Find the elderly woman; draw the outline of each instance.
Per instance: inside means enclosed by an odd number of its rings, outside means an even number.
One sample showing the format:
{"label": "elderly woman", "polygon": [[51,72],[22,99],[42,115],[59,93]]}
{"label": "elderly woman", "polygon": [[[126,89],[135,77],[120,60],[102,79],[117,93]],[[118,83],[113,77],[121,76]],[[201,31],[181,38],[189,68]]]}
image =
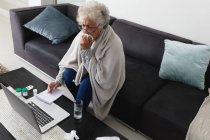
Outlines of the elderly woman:
{"label": "elderly woman", "polygon": [[92,99],[94,113],[98,119],[104,119],[107,115],[119,90],[121,89],[125,80],[125,61],[122,43],[120,39],[109,25],[110,15],[109,17],[109,12],[106,6],[102,4],[95,1],[89,1],[78,9],[77,21],[82,31],[76,36],[71,45],[69,49],[62,59],[59,64],[60,69],[55,81],[48,84],[48,91],[50,92],[60,86],[65,84],[69,90],[76,89],[76,93],[72,93],[75,99],[82,99],[84,108],[88,106]]}

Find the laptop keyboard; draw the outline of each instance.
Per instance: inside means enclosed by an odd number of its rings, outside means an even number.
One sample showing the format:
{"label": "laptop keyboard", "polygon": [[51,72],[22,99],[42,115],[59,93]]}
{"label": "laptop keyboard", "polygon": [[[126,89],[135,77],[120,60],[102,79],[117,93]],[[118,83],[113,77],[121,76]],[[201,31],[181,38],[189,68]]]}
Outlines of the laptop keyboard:
{"label": "laptop keyboard", "polygon": [[54,120],[54,119],[39,107],[35,104],[32,102],[27,104],[29,105],[29,106],[33,111],[37,120],[38,124],[42,127],[49,123],[53,120]]}

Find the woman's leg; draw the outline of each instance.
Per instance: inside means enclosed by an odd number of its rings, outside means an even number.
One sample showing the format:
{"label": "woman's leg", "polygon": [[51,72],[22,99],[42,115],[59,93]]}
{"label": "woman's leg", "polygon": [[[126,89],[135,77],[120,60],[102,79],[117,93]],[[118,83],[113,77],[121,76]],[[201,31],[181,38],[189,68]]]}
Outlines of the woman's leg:
{"label": "woman's leg", "polygon": [[66,68],[63,74],[63,79],[66,85],[69,90],[73,95],[75,99],[76,96],[76,92],[77,94],[78,87],[74,84],[73,79],[75,79],[76,73],[76,71],[70,68]]}
{"label": "woman's leg", "polygon": [[83,105],[84,109],[87,108],[92,98],[92,89],[89,76],[85,76],[87,77],[84,77],[80,84],[77,94],[76,99],[82,99],[83,101]]}

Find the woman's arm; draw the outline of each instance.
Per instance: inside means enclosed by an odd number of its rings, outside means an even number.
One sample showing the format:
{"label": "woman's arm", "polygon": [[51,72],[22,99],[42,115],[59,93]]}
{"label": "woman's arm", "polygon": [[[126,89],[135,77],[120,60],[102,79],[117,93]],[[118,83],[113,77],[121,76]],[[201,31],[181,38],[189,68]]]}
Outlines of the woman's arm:
{"label": "woman's arm", "polygon": [[55,81],[60,83],[62,86],[64,83],[63,78],[63,74],[66,68],[62,67],[60,67],[60,69],[57,76],[56,75],[56,80]]}

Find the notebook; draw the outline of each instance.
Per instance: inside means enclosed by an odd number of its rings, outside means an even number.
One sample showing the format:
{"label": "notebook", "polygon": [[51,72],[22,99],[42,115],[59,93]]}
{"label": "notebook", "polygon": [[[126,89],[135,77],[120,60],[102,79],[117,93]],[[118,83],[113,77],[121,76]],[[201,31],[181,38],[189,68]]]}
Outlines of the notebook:
{"label": "notebook", "polygon": [[[2,84],[0,84],[10,104],[12,108],[26,120],[29,124],[35,128],[38,132],[43,133],[45,132],[60,122],[68,117],[70,114],[63,109],[57,105],[53,103],[51,104],[47,104],[41,101],[35,97],[32,97],[28,99],[24,102],[19,98],[15,95],[16,93],[10,90]],[[42,117],[46,116],[45,117],[45,118]]]}

